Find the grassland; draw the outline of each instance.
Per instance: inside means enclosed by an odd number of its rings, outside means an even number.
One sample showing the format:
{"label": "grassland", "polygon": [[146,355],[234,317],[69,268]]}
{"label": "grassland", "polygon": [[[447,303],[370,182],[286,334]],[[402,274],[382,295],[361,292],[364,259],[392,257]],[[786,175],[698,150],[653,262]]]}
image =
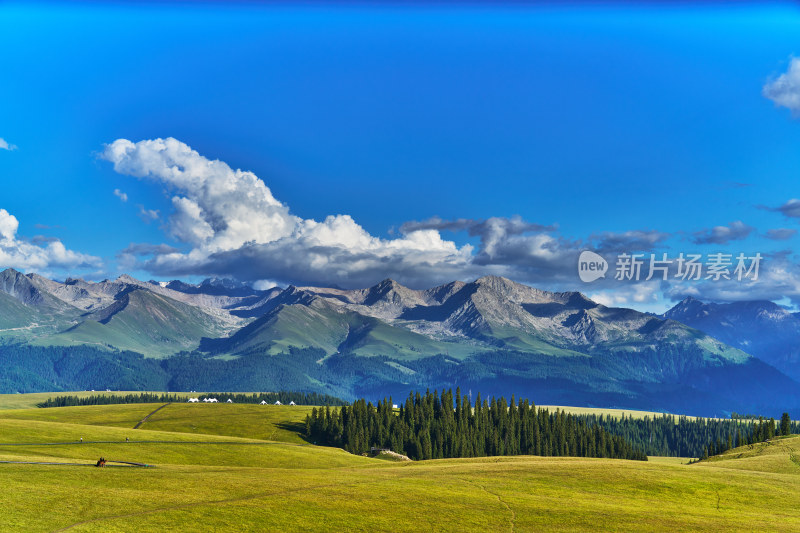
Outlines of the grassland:
{"label": "grassland", "polygon": [[0,475],[4,484],[0,507],[0,531],[503,531],[800,531],[800,437],[789,437],[754,446],[738,448],[711,460],[687,466],[685,460],[656,458],[648,462],[594,459],[521,457],[395,462],[360,457],[303,442],[295,431],[308,408],[246,405],[169,404],[134,431],[133,426],[160,405],[148,404],[5,410],[0,412],[0,460],[70,462],[88,465],[100,457],[155,465],[149,468],[0,464]]}
{"label": "grassland", "polygon": [[[143,391],[74,391],[72,392],[53,392],[39,393],[17,394],[0,394],[0,410],[15,409],[27,409],[36,407],[40,403],[45,401],[49,398],[54,398],[58,396],[75,396],[83,398],[93,396],[123,396],[131,394],[139,394]],[[179,397],[183,397],[198,396],[199,393],[186,393],[178,392],[168,394],[174,394]],[[162,394],[162,392],[155,392],[155,394]]]}
{"label": "grassland", "polygon": [[[539,405],[538,407],[550,410],[552,412],[559,410],[568,414],[581,415],[592,415],[609,417],[618,419],[623,416],[635,419],[661,417],[664,413],[659,412],[623,409],[596,408],[590,407],[559,406],[547,405]],[[697,418],[693,416],[687,416],[686,419],[693,420]],[[709,419],[716,420],[718,419],[705,417]]]}

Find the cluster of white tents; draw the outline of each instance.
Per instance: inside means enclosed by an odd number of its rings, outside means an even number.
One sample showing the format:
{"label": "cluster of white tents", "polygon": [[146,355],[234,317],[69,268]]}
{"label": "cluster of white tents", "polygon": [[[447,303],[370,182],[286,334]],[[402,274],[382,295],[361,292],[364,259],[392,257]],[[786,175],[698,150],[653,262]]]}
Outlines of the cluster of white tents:
{"label": "cluster of white tents", "polygon": [[[201,402],[208,403],[219,403],[218,398],[204,398]],[[189,398],[187,403],[198,403],[200,402],[199,398]],[[276,401],[273,405],[284,405],[280,401]],[[297,404],[293,401],[289,401],[291,402],[287,405],[294,406]],[[259,403],[262,405],[267,405],[266,401],[263,400]],[[228,399],[226,403],[234,403],[232,399]]]}

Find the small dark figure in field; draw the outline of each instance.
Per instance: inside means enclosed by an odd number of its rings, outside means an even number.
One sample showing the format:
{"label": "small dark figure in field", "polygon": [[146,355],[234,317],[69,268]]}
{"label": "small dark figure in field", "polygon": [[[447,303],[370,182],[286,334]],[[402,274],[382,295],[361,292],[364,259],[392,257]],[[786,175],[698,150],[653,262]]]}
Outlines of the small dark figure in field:
{"label": "small dark figure in field", "polygon": [[97,462],[95,466],[98,467],[104,467],[106,463],[106,461],[104,458],[100,458]]}

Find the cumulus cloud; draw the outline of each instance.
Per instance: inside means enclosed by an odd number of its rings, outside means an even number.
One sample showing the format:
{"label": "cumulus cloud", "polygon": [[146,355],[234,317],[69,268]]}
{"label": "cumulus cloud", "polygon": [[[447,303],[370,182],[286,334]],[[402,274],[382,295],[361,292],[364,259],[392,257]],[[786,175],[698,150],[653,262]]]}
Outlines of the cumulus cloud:
{"label": "cumulus cloud", "polygon": [[795,117],[800,116],[800,58],[792,58],[787,71],[776,78],[769,81],[763,86],[762,93],[765,97],[773,101],[778,106],[788,108]]}
{"label": "cumulus cloud", "polygon": [[276,199],[264,182],[251,172],[233,169],[222,161],[208,159],[174,138],[132,142],[121,138],[106,146],[101,157],[114,164],[116,172],[159,183],[170,191],[173,210],[164,226],[171,236],[190,247],[188,252],[156,252],[141,265],[155,273],[168,275],[199,274],[233,275],[246,280],[274,279],[310,283],[322,282],[360,284],[394,274],[405,279],[435,275],[443,279],[456,273],[460,278],[470,261],[472,247],[468,245],[459,248],[451,241],[443,240],[435,229],[415,229],[393,239],[383,239],[371,235],[348,215],[331,215],[320,221],[301,218],[292,214],[287,206]]}
{"label": "cumulus cloud", "polygon": [[[87,268],[99,266],[101,262],[99,258],[66,249],[61,241],[48,239],[35,242],[28,242],[17,236],[19,225],[17,218],[4,209],[0,209],[0,266],[7,268],[27,269],[41,271],[55,268],[60,269]],[[45,246],[38,245],[46,242]]]}
{"label": "cumulus cloud", "polygon": [[762,205],[757,207],[765,210],[782,213],[785,216],[789,218],[800,218],[800,199],[791,199],[782,205],[777,207],[771,207]]}
{"label": "cumulus cloud", "polygon": [[754,230],[754,228],[745,224],[741,221],[735,221],[725,226],[717,226],[695,232],[692,241],[696,244],[726,244],[732,241],[743,240],[749,236]]}
{"label": "cumulus cloud", "polygon": [[517,279],[532,281],[547,281],[551,283],[568,280],[573,273],[574,264],[580,251],[580,243],[568,241],[551,234],[558,229],[556,225],[545,225],[527,222],[517,215],[509,218],[493,217],[486,219],[466,219],[444,220],[436,217],[423,221],[413,221],[404,223],[400,228],[401,233],[408,235],[422,231],[449,231],[453,232],[466,231],[471,237],[478,237],[479,244],[471,261],[471,266],[492,269],[493,273],[512,275]]}
{"label": "cumulus cloud", "polygon": [[288,207],[276,200],[267,186],[254,173],[231,169],[225,162],[205,158],[185,144],[173,138],[140,141],[136,143],[123,139],[117,140],[105,147],[102,157],[113,164],[117,173],[153,180],[166,186],[176,193],[171,200],[175,212],[170,216],[169,228],[176,239],[202,248],[210,252],[235,249],[247,242],[266,243],[290,235],[302,221],[289,213]]}
{"label": "cumulus cloud", "polygon": [[16,150],[17,146],[13,144],[8,143],[5,139],[1,138],[0,139],[0,149],[10,151]]}
{"label": "cumulus cloud", "polygon": [[124,203],[128,201],[128,195],[120,190],[121,189],[114,189],[113,194],[116,196]]}
{"label": "cumulus cloud", "polygon": [[769,239],[774,240],[787,240],[793,237],[797,234],[797,230],[789,228],[778,228],[776,229],[771,229],[767,231],[765,236]]}

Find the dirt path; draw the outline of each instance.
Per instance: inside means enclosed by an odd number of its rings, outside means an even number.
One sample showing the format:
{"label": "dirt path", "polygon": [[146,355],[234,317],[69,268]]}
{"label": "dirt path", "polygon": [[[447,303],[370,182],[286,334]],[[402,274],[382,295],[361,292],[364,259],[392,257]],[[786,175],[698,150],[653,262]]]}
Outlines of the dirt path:
{"label": "dirt path", "polygon": [[168,406],[172,402],[169,402],[159,407],[150,413],[141,420],[135,425],[133,429],[137,429],[146,422],[149,418],[162,409]]}
{"label": "dirt path", "polygon": [[510,514],[509,522],[509,526],[511,533],[513,533],[515,530],[516,513],[506,501],[497,493],[493,492],[489,490],[483,485],[479,483],[469,480],[463,480],[469,483],[480,488],[485,493],[496,498],[499,503],[503,505]]}
{"label": "dirt path", "polygon": [[[37,465],[60,466],[89,466],[94,467],[97,465],[90,463],[60,462],[49,462],[27,461],[8,461],[2,460],[0,464],[14,464]],[[142,463],[123,461],[109,461],[106,463],[118,463],[121,465],[128,465],[125,467],[151,467],[153,466]],[[118,465],[106,465],[112,467]]]}

